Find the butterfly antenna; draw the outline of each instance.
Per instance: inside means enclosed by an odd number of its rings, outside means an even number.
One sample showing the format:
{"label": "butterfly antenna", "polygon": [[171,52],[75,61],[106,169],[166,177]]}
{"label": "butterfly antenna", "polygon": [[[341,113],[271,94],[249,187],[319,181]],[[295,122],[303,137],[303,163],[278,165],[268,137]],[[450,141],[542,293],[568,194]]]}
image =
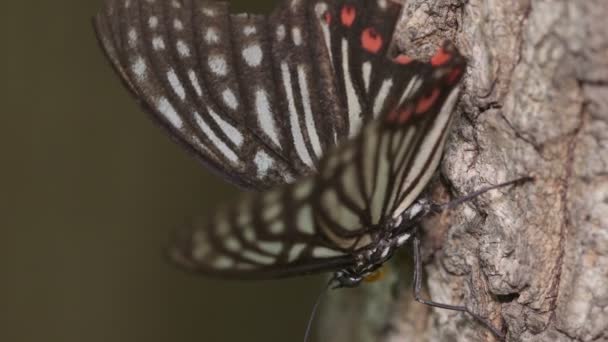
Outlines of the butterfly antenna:
{"label": "butterfly antenna", "polygon": [[513,180],[490,186],[480,189],[467,195],[456,199],[441,205],[441,210],[446,209],[452,209],[458,206],[463,203],[468,201],[486,192],[495,189],[505,187],[511,185],[518,185],[532,181],[534,181],[533,177],[526,176]]}
{"label": "butterfly antenna", "polygon": [[304,342],[308,342],[309,340],[312,327],[316,314],[318,311],[318,309],[323,297],[327,292],[335,280],[335,276],[333,276],[327,283],[317,297],[312,309],[306,328],[305,334],[304,337]]}

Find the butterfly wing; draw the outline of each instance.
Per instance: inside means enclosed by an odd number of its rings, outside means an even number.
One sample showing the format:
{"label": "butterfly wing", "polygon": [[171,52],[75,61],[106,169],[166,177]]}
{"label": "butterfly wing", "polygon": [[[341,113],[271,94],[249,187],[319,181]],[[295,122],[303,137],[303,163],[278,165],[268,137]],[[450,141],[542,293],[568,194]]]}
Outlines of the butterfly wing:
{"label": "butterfly wing", "polygon": [[387,96],[386,71],[382,66],[400,6],[390,1],[283,1],[270,16],[240,14],[230,14],[227,3],[195,0],[106,0],[104,9],[95,17],[95,28],[104,51],[127,87],[160,124],[207,165],[228,180],[247,188],[262,189],[289,182],[316,171],[321,156],[329,149],[358,132],[363,124],[387,109],[383,104]]}
{"label": "butterfly wing", "polygon": [[458,93],[457,85],[466,63],[453,46],[446,44],[429,64],[415,62],[405,65],[386,63],[385,67],[392,76],[392,90],[387,97],[386,104],[390,110],[365,126],[359,134],[327,153],[321,160],[318,173],[288,185],[264,193],[250,194],[235,205],[221,210],[212,218],[181,234],[170,254],[177,263],[190,270],[217,275],[244,278],[266,278],[341,269],[355,264],[355,252],[374,245],[379,234],[389,227],[389,222],[413,203],[436,170],[453,116],[453,109]]}

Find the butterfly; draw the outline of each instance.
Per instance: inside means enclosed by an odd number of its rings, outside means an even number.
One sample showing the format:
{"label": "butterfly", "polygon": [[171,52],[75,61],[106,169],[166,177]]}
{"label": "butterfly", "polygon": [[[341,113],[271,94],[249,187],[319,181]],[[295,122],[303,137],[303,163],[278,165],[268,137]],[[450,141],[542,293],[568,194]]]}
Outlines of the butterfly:
{"label": "butterfly", "polygon": [[269,15],[231,14],[227,3],[195,0],[108,0],[93,22],[102,48],[127,88],[160,125],[207,166],[227,180],[251,191],[234,204],[220,209],[211,217],[179,235],[170,253],[174,261],[191,271],[233,278],[271,278],[332,271],[339,286],[354,286],[388,260],[397,248],[409,240],[423,211],[416,201],[438,167],[454,114],[466,61],[453,44],[446,42],[428,62],[415,60],[402,53],[395,55],[390,43],[402,5],[386,0],[285,0]]}

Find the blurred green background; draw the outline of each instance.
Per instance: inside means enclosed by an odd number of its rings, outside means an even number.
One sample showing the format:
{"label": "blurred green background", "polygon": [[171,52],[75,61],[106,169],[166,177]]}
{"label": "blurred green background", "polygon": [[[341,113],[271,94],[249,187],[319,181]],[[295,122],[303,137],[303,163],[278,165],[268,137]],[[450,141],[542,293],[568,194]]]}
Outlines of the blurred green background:
{"label": "blurred green background", "polygon": [[[2,1],[0,8],[1,127],[0,266],[0,341],[185,341],[299,341],[321,282],[320,278],[310,277],[259,282],[225,281],[182,274],[164,261],[162,251],[172,230],[198,215],[210,214],[217,203],[235,198],[239,191],[212,175],[175,144],[140,110],[111,69],[97,45],[91,25],[91,18],[101,6],[102,0],[64,0],[60,1]],[[235,10],[261,12],[272,8],[272,0],[260,2],[232,1]]]}

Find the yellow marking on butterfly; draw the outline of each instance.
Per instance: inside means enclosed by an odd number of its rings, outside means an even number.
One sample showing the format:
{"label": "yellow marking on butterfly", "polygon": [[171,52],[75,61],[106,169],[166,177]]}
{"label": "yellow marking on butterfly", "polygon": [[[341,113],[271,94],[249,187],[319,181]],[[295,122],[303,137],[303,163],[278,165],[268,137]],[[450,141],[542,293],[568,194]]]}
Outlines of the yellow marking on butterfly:
{"label": "yellow marking on butterfly", "polygon": [[364,282],[370,283],[373,282],[379,281],[385,278],[386,276],[389,271],[389,267],[386,265],[382,265],[382,266],[371,274],[367,276],[364,278]]}

